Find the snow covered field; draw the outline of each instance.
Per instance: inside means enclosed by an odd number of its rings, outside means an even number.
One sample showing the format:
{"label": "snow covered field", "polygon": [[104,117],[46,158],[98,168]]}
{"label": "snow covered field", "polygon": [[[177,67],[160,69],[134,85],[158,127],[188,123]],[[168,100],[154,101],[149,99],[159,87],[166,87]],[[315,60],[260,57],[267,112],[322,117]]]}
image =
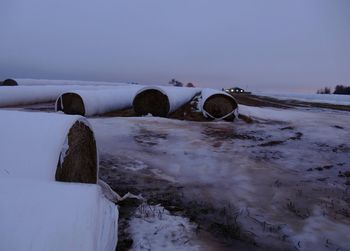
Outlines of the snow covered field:
{"label": "snow covered field", "polygon": [[296,100],[309,102],[324,103],[343,105],[350,105],[350,95],[325,94],[312,94],[290,93],[272,93],[256,92],[258,93],[254,93],[254,94],[262,96],[271,97],[283,100]]}
{"label": "snow covered field", "polygon": [[[311,250],[347,250],[350,245],[350,198],[348,174],[350,161],[349,131],[350,119],[348,112],[315,109],[311,110],[260,108],[241,106],[240,111],[254,117],[255,123],[247,124],[242,121],[211,123],[188,122],[148,117],[144,118],[101,118],[89,120],[95,130],[101,156],[101,175],[116,189],[125,189],[141,193],[153,203],[162,203],[170,212],[188,217],[203,230],[192,234],[194,240],[201,239],[201,232],[209,232],[215,236],[216,244],[197,241],[191,248],[198,246],[206,250],[214,250],[213,245],[225,243],[228,249],[241,250]],[[137,244],[147,239],[150,243],[157,243],[157,238],[163,238],[161,234],[151,233],[146,237],[134,231],[141,222],[132,220],[128,231]]]}

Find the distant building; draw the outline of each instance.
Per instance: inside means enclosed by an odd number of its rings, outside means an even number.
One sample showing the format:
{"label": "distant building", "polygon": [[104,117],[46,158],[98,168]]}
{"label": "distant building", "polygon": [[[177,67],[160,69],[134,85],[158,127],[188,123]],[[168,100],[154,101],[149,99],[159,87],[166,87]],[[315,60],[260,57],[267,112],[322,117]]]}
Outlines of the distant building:
{"label": "distant building", "polygon": [[250,94],[250,92],[246,92],[244,89],[238,87],[234,87],[232,88],[224,89],[224,91],[228,92],[226,93],[235,94]]}

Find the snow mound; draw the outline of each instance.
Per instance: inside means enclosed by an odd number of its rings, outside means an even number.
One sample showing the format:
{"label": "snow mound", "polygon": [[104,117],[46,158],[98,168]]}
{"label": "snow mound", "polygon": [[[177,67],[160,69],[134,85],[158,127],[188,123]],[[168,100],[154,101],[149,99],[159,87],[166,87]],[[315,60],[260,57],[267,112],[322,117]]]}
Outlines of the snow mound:
{"label": "snow mound", "polygon": [[159,205],[153,206],[145,204],[142,204],[137,210],[134,216],[129,223],[130,225],[130,230],[133,241],[133,245],[131,249],[135,251],[140,250],[156,250],[171,251],[178,250],[189,251],[200,250],[199,246],[195,245],[190,241],[197,226],[191,223],[190,223],[188,219],[178,216],[171,215],[166,209]]}

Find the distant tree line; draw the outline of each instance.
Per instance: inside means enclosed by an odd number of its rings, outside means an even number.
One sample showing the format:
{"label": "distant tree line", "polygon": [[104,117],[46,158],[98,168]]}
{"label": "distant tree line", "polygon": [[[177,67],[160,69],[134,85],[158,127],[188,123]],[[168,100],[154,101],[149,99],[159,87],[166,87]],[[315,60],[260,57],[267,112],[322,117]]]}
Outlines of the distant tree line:
{"label": "distant tree line", "polygon": [[[333,93],[334,94],[350,95],[350,86],[338,85],[335,88],[335,89]],[[331,88],[327,87],[317,90],[317,94],[331,94]]]}
{"label": "distant tree line", "polygon": [[350,95],[350,86],[337,85],[335,88],[335,91],[332,93],[337,94],[341,94]]}
{"label": "distant tree line", "polygon": [[169,84],[173,86],[182,87],[186,86],[187,87],[193,87],[195,86],[191,83],[187,83],[186,85],[179,81],[175,79],[173,79],[169,81]]}
{"label": "distant tree line", "polygon": [[317,90],[317,94],[330,94],[331,93],[331,89],[328,87],[327,87]]}

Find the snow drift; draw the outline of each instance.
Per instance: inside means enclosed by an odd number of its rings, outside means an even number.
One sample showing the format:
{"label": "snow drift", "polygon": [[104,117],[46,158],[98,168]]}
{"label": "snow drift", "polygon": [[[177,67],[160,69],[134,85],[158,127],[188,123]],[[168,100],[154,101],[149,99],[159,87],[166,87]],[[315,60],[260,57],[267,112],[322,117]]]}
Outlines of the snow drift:
{"label": "snow drift", "polygon": [[145,87],[138,91],[135,96],[133,102],[133,107],[137,115],[144,115],[151,114],[155,116],[165,117],[193,99],[199,92],[200,94],[200,89],[196,88],[176,87],[156,86],[151,87]]}
{"label": "snow drift", "polygon": [[142,87],[140,86],[122,86],[120,87],[115,87],[114,89],[92,90],[81,90],[66,92],[60,95],[57,100],[55,105],[56,111],[62,111],[67,114],[77,114],[85,116],[90,116],[128,108],[132,107],[133,98],[138,90]]}
{"label": "snow drift", "polygon": [[94,136],[89,124],[85,119],[79,116],[68,116],[59,114],[45,113],[36,113],[12,111],[0,111],[1,122],[0,125],[0,178],[20,178],[51,181],[57,180],[62,181],[89,183],[96,183],[98,175],[98,166],[96,144]]}
{"label": "snow drift", "polygon": [[201,94],[201,98],[199,104],[199,108],[202,112],[204,117],[215,120],[233,120],[238,114],[238,104],[236,100],[230,95],[223,91],[212,89],[207,88],[202,90]]}
{"label": "snow drift", "polygon": [[0,200],[5,203],[0,203],[0,234],[1,238],[0,245],[0,250],[33,250],[37,251],[56,250],[88,250],[115,251],[117,240],[117,230],[118,212],[117,207],[103,196],[101,189],[98,185],[88,184],[67,183],[50,181],[39,181],[16,179],[12,179],[0,177]]}

